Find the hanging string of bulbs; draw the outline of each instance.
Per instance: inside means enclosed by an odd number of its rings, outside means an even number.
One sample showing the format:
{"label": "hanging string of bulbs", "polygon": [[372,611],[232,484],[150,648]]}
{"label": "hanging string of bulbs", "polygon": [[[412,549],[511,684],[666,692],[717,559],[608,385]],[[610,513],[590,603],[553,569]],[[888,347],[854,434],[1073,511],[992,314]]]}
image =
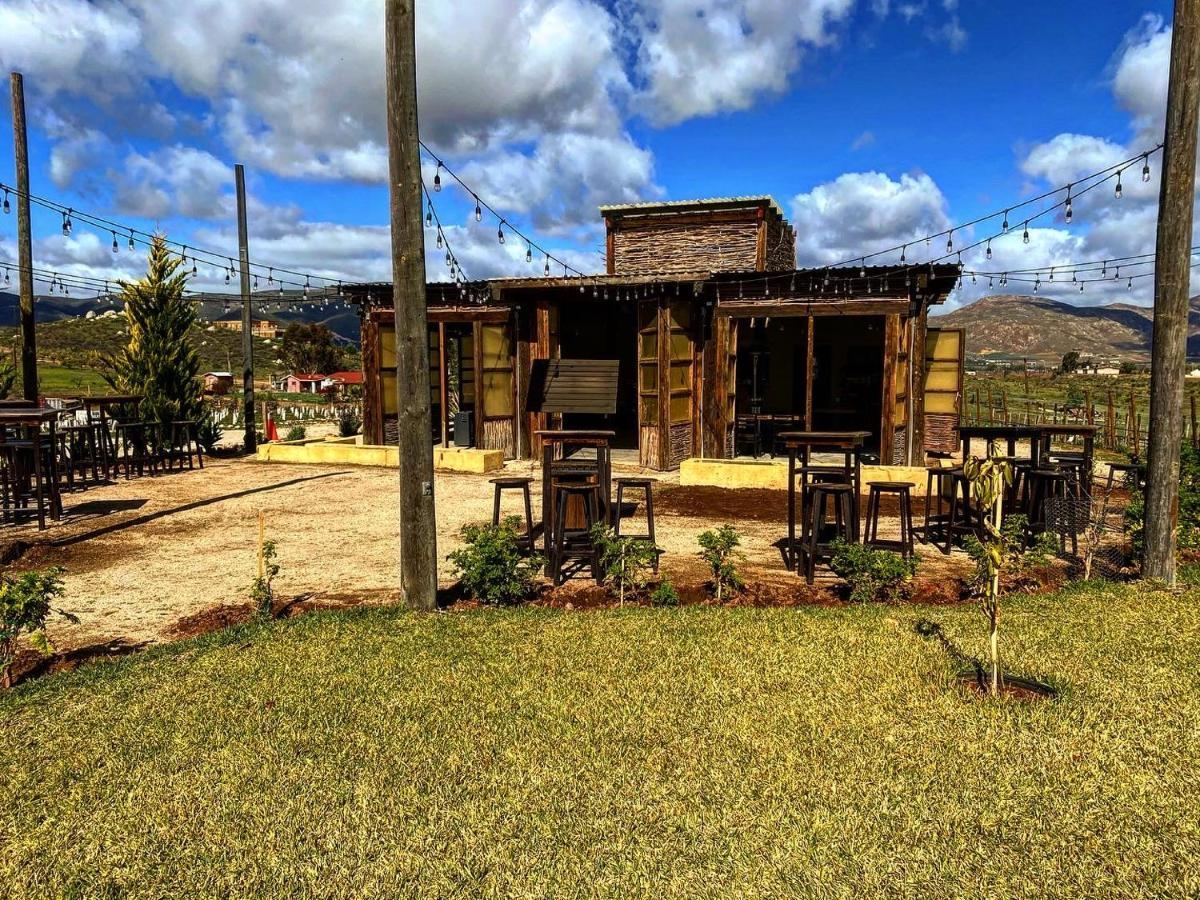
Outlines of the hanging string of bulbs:
{"label": "hanging string of bulbs", "polygon": [[445,261],[449,274],[450,279],[464,291],[469,279],[452,249],[449,240],[433,202],[427,187],[422,182],[422,188],[426,203],[426,211],[424,219],[425,229],[435,229],[435,245],[436,249],[445,251]]}
{"label": "hanging string of bulbs", "polygon": [[[72,235],[77,221],[86,224],[102,234],[107,231],[112,237],[111,249],[117,255],[124,244],[131,253],[140,245],[150,247],[155,234],[59,203],[53,199],[28,193],[30,203],[51,211],[62,217],[61,228],[64,238]],[[306,293],[314,289],[313,280],[330,285],[340,285],[343,281],[332,277],[251,261],[249,265],[256,291],[260,274],[266,273],[268,287],[276,288],[282,293],[289,285]],[[214,269],[223,276],[225,284],[231,284],[238,276],[238,267],[231,255],[165,238],[166,245],[178,248],[185,266],[190,263],[190,276],[198,277],[200,263]],[[11,210],[10,195],[20,198],[21,192],[16,187],[0,182],[0,209],[7,215]]]}
{"label": "hanging string of bulbs", "polygon": [[[846,291],[857,285],[872,293],[874,285],[882,288],[893,275],[904,275],[908,287],[913,272],[932,271],[933,266],[951,261],[957,263],[960,274],[968,274],[962,262],[963,254],[982,247],[987,260],[993,259],[992,243],[1014,232],[1014,225],[1020,224],[1023,244],[1031,244],[1030,225],[1061,209],[1067,225],[1074,220],[1074,204],[1081,197],[1115,179],[1114,199],[1121,199],[1124,191],[1122,179],[1124,172],[1140,163],[1142,182],[1148,182],[1151,177],[1149,158],[1163,148],[1161,143],[1154,147],[1066,184],[995,211],[927,235],[880,250],[808,270],[810,289],[820,293]],[[790,290],[795,290],[794,272],[758,274],[739,280],[722,281],[722,287],[736,286],[741,294],[744,285],[761,285],[769,295],[771,283],[790,279]],[[954,234],[996,218],[1002,219],[998,229],[964,245],[955,246]],[[946,252],[921,261],[910,261],[908,251],[913,247],[945,238]],[[868,272],[867,261],[899,252],[899,262],[890,266],[875,266]],[[1039,210],[1012,217],[1013,212],[1060,194],[1061,198]],[[855,267],[859,269],[857,276],[832,276],[833,270]],[[986,273],[1002,277],[1005,284],[1010,271]]]}
{"label": "hanging string of bulbs", "polygon": [[526,245],[525,262],[532,265],[535,255],[544,259],[543,273],[545,277],[551,276],[551,265],[562,268],[563,278],[569,275],[583,277],[584,273],[550,252],[545,247],[522,231],[485,200],[455,172],[423,141],[419,140],[420,146],[436,165],[431,187],[435,193],[442,190],[442,177],[443,172],[456,183],[474,202],[474,220],[481,223],[486,210],[497,222],[497,242],[504,246],[510,234]]}

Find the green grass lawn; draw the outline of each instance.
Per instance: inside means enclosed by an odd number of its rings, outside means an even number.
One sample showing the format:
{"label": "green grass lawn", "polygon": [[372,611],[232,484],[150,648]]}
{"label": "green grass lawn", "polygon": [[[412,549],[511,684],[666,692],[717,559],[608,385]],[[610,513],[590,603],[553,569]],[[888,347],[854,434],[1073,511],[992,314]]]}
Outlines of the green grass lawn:
{"label": "green grass lawn", "polygon": [[980,702],[953,687],[954,665],[938,643],[915,634],[915,621],[931,617],[968,654],[982,650],[983,622],[970,607],[736,608],[631,609],[584,613],[532,609],[417,615],[390,608],[331,613],[231,631],[22,686],[1,700],[0,881],[12,895],[255,896],[865,896],[1195,896],[1200,890],[1200,640],[1199,591],[1177,594],[1113,586],[1010,601],[1003,620],[1004,645],[1014,669],[1048,678],[1064,691],[1058,702]]}

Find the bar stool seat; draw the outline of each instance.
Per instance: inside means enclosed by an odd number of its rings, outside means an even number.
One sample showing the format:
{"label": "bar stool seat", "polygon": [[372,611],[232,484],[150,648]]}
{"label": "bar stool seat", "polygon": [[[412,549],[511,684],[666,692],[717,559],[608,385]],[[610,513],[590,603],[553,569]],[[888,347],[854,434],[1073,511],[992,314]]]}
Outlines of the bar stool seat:
{"label": "bar stool seat", "polygon": [[[592,483],[556,482],[551,486],[554,492],[555,524],[550,545],[550,573],[554,586],[562,583],[563,564],[571,558],[589,561],[593,579],[600,581],[599,549],[592,538],[591,527],[600,520],[601,490],[599,485]],[[571,496],[580,498],[584,512],[585,527],[581,529],[566,529],[567,507]]]}
{"label": "bar stool seat", "polygon": [[521,492],[523,498],[525,518],[525,532],[518,540],[524,549],[532,549],[534,538],[534,525],[532,517],[530,488],[533,478],[525,476],[500,476],[488,480],[494,487],[494,499],[492,524],[497,527],[500,523],[501,497],[503,490],[513,490]]}
{"label": "bar stool seat", "polygon": [[198,467],[204,469],[202,448],[199,443],[198,426],[194,420],[175,420],[170,423],[169,430],[170,439],[167,443],[165,464],[167,469],[173,469],[177,463],[181,471],[185,462],[189,470]]}
{"label": "bar stool seat", "polygon": [[[915,485],[910,482],[882,481],[868,482],[869,493],[864,534],[864,543],[875,548],[899,550],[905,558],[911,557],[913,553],[913,532],[911,506],[911,490]],[[880,497],[885,494],[896,495],[899,507],[900,540],[879,540],[878,535],[879,511]]]}
{"label": "bar stool seat", "polygon": [[[855,489],[850,483],[819,483],[809,485],[807,491],[809,498],[807,506],[809,513],[805,519],[801,542],[802,561],[805,571],[806,583],[812,584],[815,577],[815,563],[819,556],[830,556],[833,541],[839,539],[849,542],[854,541],[854,520],[853,505]],[[834,507],[834,533],[831,540],[822,540],[822,533],[826,525],[826,505],[831,499]]]}
{"label": "bar stool seat", "polygon": [[623,516],[623,497],[626,489],[644,491],[647,529],[645,534],[625,535],[638,540],[646,540],[655,547],[653,570],[657,574],[659,566],[659,557],[662,551],[657,548],[655,536],[655,526],[652,488],[654,479],[638,476],[623,476],[615,479],[616,487],[615,509],[613,513],[614,520],[614,534],[621,536],[621,524]]}

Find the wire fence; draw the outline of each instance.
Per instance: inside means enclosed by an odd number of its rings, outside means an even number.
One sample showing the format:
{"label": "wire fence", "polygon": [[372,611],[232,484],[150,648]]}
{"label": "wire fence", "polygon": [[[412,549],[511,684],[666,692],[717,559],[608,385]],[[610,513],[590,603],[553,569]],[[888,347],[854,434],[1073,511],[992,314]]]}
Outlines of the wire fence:
{"label": "wire fence", "polygon": [[[269,411],[278,426],[324,422],[336,422],[347,416],[362,419],[362,404],[361,400],[333,401],[322,403],[293,402],[268,400],[259,405],[260,424],[264,420],[263,405]],[[213,418],[216,425],[224,429],[241,428],[244,423],[244,409],[240,400],[235,398],[223,400],[215,399],[210,401]]]}

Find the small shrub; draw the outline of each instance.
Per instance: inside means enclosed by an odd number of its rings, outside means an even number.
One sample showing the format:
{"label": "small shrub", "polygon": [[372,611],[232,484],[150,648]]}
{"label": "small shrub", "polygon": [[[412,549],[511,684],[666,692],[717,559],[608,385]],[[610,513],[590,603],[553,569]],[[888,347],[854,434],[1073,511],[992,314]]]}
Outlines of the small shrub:
{"label": "small shrub", "polygon": [[857,602],[889,602],[904,598],[907,588],[918,569],[920,558],[916,553],[908,559],[899,553],[838,540],[834,543],[831,567],[835,574],[847,581],[851,589],[850,599]]}
{"label": "small shrub", "polygon": [[276,545],[274,541],[264,541],[260,547],[260,567],[262,574],[256,577],[252,582],[249,590],[251,602],[258,616],[268,618],[273,614],[273,581],[280,571],[280,565],[275,561],[277,556]]}
{"label": "small shrub", "polygon": [[500,524],[469,524],[463,527],[460,533],[465,546],[450,553],[447,558],[453,563],[456,575],[469,595],[486,604],[495,605],[514,604],[532,595],[539,573],[545,565],[545,558],[539,554],[523,555],[519,541],[520,520],[516,517],[509,517]]}
{"label": "small shrub", "polygon": [[643,594],[647,589],[650,575],[658,550],[648,540],[616,535],[613,530],[602,523],[597,523],[592,529],[591,536],[599,550],[601,568],[605,582],[615,594],[621,606],[627,596],[635,598]]}
{"label": "small shrub", "polygon": [[717,528],[703,532],[698,537],[701,558],[709,565],[717,601],[721,602],[728,593],[742,589],[744,583],[738,570],[738,564],[745,559],[744,554],[737,549],[740,545],[740,536],[730,524],[723,524]]}
{"label": "small shrub", "polygon": [[351,407],[345,407],[339,411],[338,416],[339,435],[342,437],[351,437],[357,435],[362,425],[362,420],[358,413]]}
{"label": "small shrub", "polygon": [[197,425],[197,439],[200,446],[206,454],[211,456],[222,437],[222,430],[216,423],[210,411],[206,411],[201,417]]}
{"label": "small shrub", "polygon": [[284,441],[299,441],[306,438],[306,427],[297,425],[291,427],[287,433]]}
{"label": "small shrub", "polygon": [[52,612],[73,623],[79,622],[76,616],[53,605],[64,594],[61,566],[41,571],[29,571],[16,576],[0,575],[0,683],[6,688],[12,687],[11,667],[16,655],[16,648],[19,638],[24,635],[38,652],[45,654],[53,653],[53,648],[45,633],[46,621]]}
{"label": "small shrub", "polygon": [[679,605],[680,599],[678,592],[672,582],[667,578],[663,578],[651,593],[650,598],[651,605],[655,607],[675,607]]}

